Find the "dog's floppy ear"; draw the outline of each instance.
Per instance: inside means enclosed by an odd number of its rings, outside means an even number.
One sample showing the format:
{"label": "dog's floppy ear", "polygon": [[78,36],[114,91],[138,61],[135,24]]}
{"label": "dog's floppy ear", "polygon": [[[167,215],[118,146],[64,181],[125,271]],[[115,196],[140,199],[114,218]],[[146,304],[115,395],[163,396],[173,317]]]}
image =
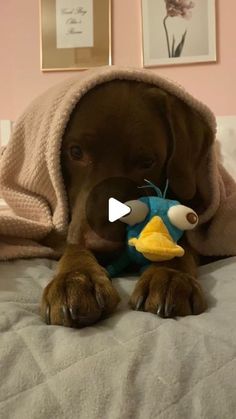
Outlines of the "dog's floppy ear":
{"label": "dog's floppy ear", "polygon": [[198,113],[183,101],[172,96],[167,101],[167,118],[169,125],[172,138],[172,151],[167,168],[167,175],[169,180],[170,186],[173,191],[181,200],[186,201],[192,200],[198,194],[205,189],[204,183],[207,182],[207,158],[210,147],[214,139],[214,134],[208,125]]}
{"label": "dog's floppy ear", "polygon": [[[171,191],[175,194],[177,198],[183,202],[201,200],[207,200],[207,160],[209,151],[214,139],[214,134],[202,116],[197,111],[180,99],[166,92],[161,91],[161,89],[152,87],[149,92],[153,100],[156,95],[156,105],[158,105],[160,111],[166,122],[167,126],[169,142],[169,152],[166,173]],[[201,206],[205,206],[207,202],[201,202]]]}

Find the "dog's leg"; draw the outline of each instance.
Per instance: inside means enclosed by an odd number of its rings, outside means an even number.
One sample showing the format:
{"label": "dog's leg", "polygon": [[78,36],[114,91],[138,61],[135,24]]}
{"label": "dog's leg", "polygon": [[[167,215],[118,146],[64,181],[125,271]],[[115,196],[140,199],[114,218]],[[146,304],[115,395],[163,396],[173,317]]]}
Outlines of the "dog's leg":
{"label": "dog's leg", "polygon": [[83,327],[94,323],[114,311],[120,300],[118,293],[107,276],[105,269],[100,266],[94,256],[88,251],[75,245],[67,245],[66,249],[58,265],[58,272],[45,289],[42,297],[41,312],[43,317],[48,324],[54,324],[75,327]]}
{"label": "dog's leg", "polygon": [[181,258],[176,258],[168,262],[158,263],[153,264],[143,273],[138,282],[130,299],[130,305],[135,310],[144,310],[158,315],[162,317],[184,316],[192,314],[199,314],[206,310],[207,306],[205,297],[201,287],[197,279],[197,264],[194,256],[187,246],[185,248],[185,255]]}

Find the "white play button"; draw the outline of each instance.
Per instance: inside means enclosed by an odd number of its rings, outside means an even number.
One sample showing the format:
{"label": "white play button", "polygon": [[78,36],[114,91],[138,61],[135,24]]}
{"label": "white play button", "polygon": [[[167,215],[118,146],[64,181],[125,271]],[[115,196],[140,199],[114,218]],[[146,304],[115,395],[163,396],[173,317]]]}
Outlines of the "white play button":
{"label": "white play button", "polygon": [[109,198],[108,205],[108,218],[110,222],[114,222],[119,219],[127,215],[131,212],[131,208],[114,198]]}

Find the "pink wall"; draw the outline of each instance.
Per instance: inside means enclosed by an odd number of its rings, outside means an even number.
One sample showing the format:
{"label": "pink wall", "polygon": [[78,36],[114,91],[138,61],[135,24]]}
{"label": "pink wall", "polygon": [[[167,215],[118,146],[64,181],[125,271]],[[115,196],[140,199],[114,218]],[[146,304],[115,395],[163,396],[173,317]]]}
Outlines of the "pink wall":
{"label": "pink wall", "polygon": [[[1,2],[0,25],[0,119],[15,119],[29,102],[34,97],[50,86],[59,81],[70,76],[70,72],[63,72],[44,73],[40,72],[39,35],[39,13],[38,0],[9,0]],[[236,0],[227,0],[227,7],[225,7],[226,0],[218,0],[218,19],[217,23],[218,33],[218,62],[216,63],[157,68],[156,70],[159,74],[168,76],[184,85],[186,89],[210,106],[217,115],[236,114],[236,54],[234,53],[236,36],[236,27],[234,18],[236,14]],[[141,67],[141,13],[140,6],[141,0],[113,0],[113,64]]]}

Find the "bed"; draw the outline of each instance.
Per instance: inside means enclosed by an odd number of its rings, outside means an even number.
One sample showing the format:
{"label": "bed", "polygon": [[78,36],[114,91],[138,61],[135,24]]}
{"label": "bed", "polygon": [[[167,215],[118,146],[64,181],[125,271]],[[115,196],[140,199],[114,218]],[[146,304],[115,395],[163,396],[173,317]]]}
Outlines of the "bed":
{"label": "bed", "polygon": [[[79,330],[45,325],[39,315],[39,302],[42,290],[52,277],[57,262],[47,259],[29,259],[0,263],[0,417],[4,419],[45,419],[49,418],[114,419],[134,419],[138,418],[177,419],[221,418],[235,419],[236,413],[236,256],[203,266],[199,271],[199,278],[208,298],[209,308],[203,315],[172,319],[162,319],[150,313],[129,311],[128,298],[136,282],[136,277],[117,278],[113,281],[123,299],[113,316],[91,327]],[[229,145],[236,138],[234,128],[228,126],[226,119],[219,119],[222,159],[229,170],[234,170],[232,149],[228,152]]]}

